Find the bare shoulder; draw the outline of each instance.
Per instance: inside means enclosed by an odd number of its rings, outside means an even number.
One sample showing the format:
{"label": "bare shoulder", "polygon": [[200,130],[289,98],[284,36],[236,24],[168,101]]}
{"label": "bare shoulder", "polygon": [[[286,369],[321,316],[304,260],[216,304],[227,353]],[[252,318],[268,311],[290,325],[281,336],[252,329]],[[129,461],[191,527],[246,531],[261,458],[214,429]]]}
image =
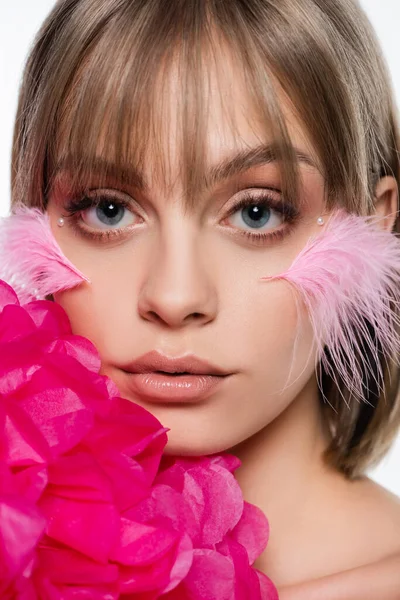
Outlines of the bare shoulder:
{"label": "bare shoulder", "polygon": [[[310,544],[306,543],[306,555],[309,561],[305,569],[305,580],[339,573],[380,562],[390,556],[400,554],[400,499],[384,488],[366,477],[351,482],[338,476],[331,481],[331,485],[326,487],[314,513],[314,523],[318,525],[312,533]],[[325,544],[321,549],[321,531],[324,531]]]}
{"label": "bare shoulder", "polygon": [[319,546],[319,552],[308,553],[314,558],[312,564],[303,566],[302,577],[297,577],[294,583],[284,583],[279,588],[279,596],[281,600],[334,600],[345,598],[349,600],[375,600],[380,597],[389,600],[400,600],[400,499],[381,486],[367,478],[352,482],[344,482],[329,489],[332,502],[327,501],[325,506],[331,514],[330,524],[325,519],[326,531],[325,539],[330,539],[329,549]]}
{"label": "bare shoulder", "polygon": [[370,561],[377,561],[391,554],[400,553],[400,498],[370,479],[366,477],[351,484],[351,493],[349,497],[349,515],[353,521],[354,533],[361,542],[370,546]]}

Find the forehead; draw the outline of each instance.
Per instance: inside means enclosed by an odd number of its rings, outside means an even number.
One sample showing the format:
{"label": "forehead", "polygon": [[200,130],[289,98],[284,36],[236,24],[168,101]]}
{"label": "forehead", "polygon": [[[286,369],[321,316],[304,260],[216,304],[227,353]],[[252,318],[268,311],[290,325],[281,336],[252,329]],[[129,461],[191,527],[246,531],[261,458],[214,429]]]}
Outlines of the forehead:
{"label": "forehead", "polygon": [[[267,131],[253,99],[248,90],[248,83],[243,76],[243,67],[234,60],[230,52],[224,51],[222,46],[220,54],[215,60],[207,62],[207,70],[198,82],[198,88],[204,103],[206,117],[202,123],[206,145],[206,162],[210,168],[224,158],[241,151],[273,143],[272,132]],[[179,143],[177,135],[181,128],[180,113],[175,99],[180,98],[181,84],[178,67],[174,62],[162,89],[163,109],[159,113],[159,125],[165,122],[164,155],[169,155],[175,171],[178,172],[179,152]],[[286,124],[291,141],[293,146],[311,157],[317,163],[318,159],[307,132],[296,113],[295,108],[277,82],[271,77],[281,112]]]}
{"label": "forehead", "polygon": [[[213,55],[208,52],[189,87],[182,81],[185,75],[179,55],[169,62],[162,65],[155,79],[152,97],[146,100],[152,106],[150,123],[145,123],[146,137],[138,141],[134,133],[130,134],[129,127],[124,128],[129,148],[122,161],[115,158],[117,154],[114,135],[110,135],[110,125],[117,117],[112,103],[104,115],[103,126],[93,133],[96,140],[95,146],[88,151],[83,144],[78,150],[84,155],[88,152],[86,163],[96,171],[109,171],[116,179],[124,172],[124,178],[133,179],[147,190],[162,189],[166,196],[182,193],[182,156],[197,146],[187,133],[187,125],[183,118],[185,111],[189,119],[189,134],[196,130],[200,131],[204,144],[205,173],[211,175],[204,180],[211,184],[231,172],[260,164],[274,161],[274,139],[262,119],[249,89],[242,64],[236,60],[225,44],[216,45]],[[291,143],[303,164],[315,165],[319,169],[318,158],[307,133],[289,99],[275,80],[271,77],[281,113],[286,124]],[[73,167],[80,160],[70,160],[69,140],[73,137],[74,117],[66,111],[57,139],[57,163],[61,169]],[[140,168],[134,163],[139,145],[142,156]]]}

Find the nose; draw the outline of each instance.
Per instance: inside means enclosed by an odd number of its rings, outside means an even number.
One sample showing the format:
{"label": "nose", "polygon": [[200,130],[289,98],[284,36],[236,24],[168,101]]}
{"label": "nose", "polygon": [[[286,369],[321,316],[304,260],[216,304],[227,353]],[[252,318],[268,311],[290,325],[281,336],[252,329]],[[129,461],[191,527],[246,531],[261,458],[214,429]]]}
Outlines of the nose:
{"label": "nose", "polygon": [[199,241],[193,233],[189,231],[184,232],[182,226],[178,232],[171,232],[163,238],[151,252],[150,266],[147,270],[139,293],[138,304],[138,310],[141,318],[151,322],[158,323],[171,328],[182,328],[191,324],[204,325],[215,319],[217,312],[217,291],[212,281],[211,262],[205,251],[200,248]]}

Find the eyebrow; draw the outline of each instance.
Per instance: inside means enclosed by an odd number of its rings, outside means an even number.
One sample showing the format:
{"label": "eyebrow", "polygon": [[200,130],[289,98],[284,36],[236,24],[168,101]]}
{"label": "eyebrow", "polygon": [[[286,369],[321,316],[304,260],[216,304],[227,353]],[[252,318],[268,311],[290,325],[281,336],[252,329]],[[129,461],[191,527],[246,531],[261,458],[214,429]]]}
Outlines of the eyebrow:
{"label": "eyebrow", "polygon": [[[277,161],[276,147],[272,144],[262,144],[252,148],[242,150],[232,156],[228,156],[209,169],[205,178],[207,188],[211,188],[224,181],[258,166],[269,164]],[[149,192],[150,187],[143,174],[130,165],[117,165],[100,156],[96,156],[91,159],[85,160],[85,164],[90,164],[90,168],[93,174],[101,175],[106,173],[108,177],[128,183],[143,192]],[[67,155],[56,166],[54,177],[56,178],[59,173],[71,171],[79,161],[71,155]],[[298,162],[319,171],[321,171],[310,155],[293,146],[294,154]]]}

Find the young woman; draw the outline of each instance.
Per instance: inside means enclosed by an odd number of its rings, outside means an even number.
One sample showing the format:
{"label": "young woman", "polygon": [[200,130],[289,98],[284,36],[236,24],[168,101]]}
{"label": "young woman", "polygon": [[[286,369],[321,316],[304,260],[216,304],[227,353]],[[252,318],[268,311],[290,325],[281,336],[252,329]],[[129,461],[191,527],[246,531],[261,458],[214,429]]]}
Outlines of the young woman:
{"label": "young woman", "polygon": [[385,386],[365,385],[361,401],[335,371],[318,371],[312,321],[299,319],[298,300],[286,281],[259,281],[286,272],[312,237],[319,235],[338,206],[355,215],[379,215],[382,230],[398,232],[398,129],[389,78],[370,24],[355,0],[185,0],[59,0],[43,26],[27,61],[14,132],[12,201],[47,210],[57,241],[68,258],[92,283],[54,294],[54,301],[66,309],[74,332],[90,339],[102,355],[102,372],[114,380],[123,396],[145,407],[170,429],[166,453],[173,455],[207,455],[228,450],[243,461],[237,474],[245,499],[263,509],[272,527],[268,548],[255,564],[282,590],[281,598],[366,598],[372,579],[379,588],[374,597],[400,597],[394,587],[400,549],[400,507],[397,499],[363,475],[364,470],[383,456],[399,429],[398,370],[393,357],[380,356]]}

